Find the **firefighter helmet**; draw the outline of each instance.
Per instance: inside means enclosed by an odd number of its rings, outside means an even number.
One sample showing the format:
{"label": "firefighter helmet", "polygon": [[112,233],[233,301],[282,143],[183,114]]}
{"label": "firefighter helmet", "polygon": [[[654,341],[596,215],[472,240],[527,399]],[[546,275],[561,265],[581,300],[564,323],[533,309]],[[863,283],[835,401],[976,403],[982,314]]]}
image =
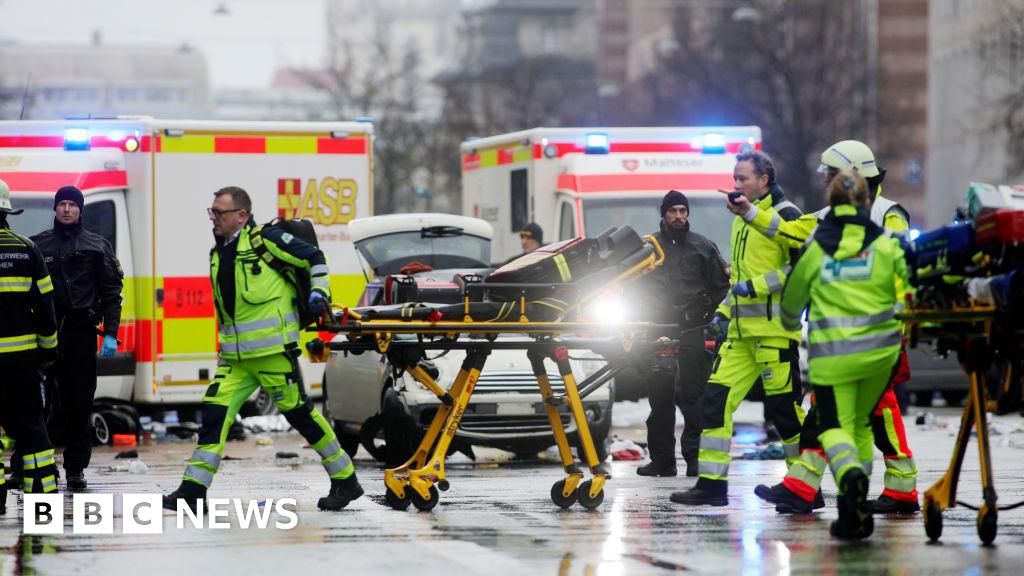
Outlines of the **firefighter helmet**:
{"label": "firefighter helmet", "polygon": [[876,177],[880,173],[873,153],[867,145],[857,140],[845,140],[833,144],[821,154],[819,172],[824,173],[830,168],[840,170],[857,169],[861,175],[866,178]]}

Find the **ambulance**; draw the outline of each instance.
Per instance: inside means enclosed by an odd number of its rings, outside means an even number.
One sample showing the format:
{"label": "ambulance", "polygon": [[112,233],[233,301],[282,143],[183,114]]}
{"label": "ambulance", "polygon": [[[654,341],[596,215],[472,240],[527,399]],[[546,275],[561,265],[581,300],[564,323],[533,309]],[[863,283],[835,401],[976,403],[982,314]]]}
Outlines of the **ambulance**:
{"label": "ambulance", "polygon": [[[350,220],[372,215],[373,126],[364,122],[237,122],[162,120],[146,117],[120,117],[107,119],[0,122],[0,177],[11,188],[14,205],[26,212],[8,219],[15,232],[32,235],[52,226],[54,192],[63,185],[76,185],[85,195],[84,227],[104,236],[114,248],[124,272],[123,308],[117,356],[99,359],[97,397],[129,401],[139,406],[199,403],[215,371],[217,360],[217,328],[209,270],[209,252],[214,243],[207,212],[216,190],[226,186],[240,186],[252,196],[254,219],[260,224],[277,217],[312,219],[318,240],[329,261],[334,302],[353,305],[366,285],[347,227]],[[323,366],[301,361],[307,392],[320,395]]]}
{"label": "ambulance", "polygon": [[762,149],[761,130],[754,126],[737,127],[577,128],[539,128],[467,141],[461,145],[462,213],[489,221],[493,228],[492,250],[496,263],[521,253],[518,233],[531,221],[542,227],[545,242],[554,242],[579,236],[596,235],[612,226],[629,225],[642,234],[658,231],[660,199],[673,188],[689,196],[691,228],[715,241],[724,258],[729,256],[729,233],[732,214],[727,211],[718,189],[733,190],[733,171],[736,153]]}

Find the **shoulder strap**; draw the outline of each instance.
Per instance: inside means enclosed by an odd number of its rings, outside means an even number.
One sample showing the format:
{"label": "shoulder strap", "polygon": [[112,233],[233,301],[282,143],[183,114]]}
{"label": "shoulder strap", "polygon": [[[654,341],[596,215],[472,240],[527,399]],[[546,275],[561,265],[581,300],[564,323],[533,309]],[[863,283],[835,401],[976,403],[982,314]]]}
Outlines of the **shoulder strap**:
{"label": "shoulder strap", "polygon": [[262,235],[263,225],[252,227],[249,231],[249,238],[251,247],[258,257],[273,269],[282,274],[288,270],[289,266],[288,264],[274,257],[272,253],[267,248]]}

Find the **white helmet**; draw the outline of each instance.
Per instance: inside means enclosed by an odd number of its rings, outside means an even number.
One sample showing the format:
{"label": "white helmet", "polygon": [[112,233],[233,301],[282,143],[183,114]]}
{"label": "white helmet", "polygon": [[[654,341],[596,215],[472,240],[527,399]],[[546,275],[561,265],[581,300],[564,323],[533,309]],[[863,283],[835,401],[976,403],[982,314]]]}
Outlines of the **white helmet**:
{"label": "white helmet", "polygon": [[857,169],[862,176],[866,178],[876,177],[880,174],[872,150],[865,144],[856,140],[844,140],[834,144],[824,151],[821,155],[818,173],[824,173],[830,168],[841,170]]}
{"label": "white helmet", "polygon": [[24,211],[21,209],[14,209],[11,202],[9,188],[7,184],[2,180],[0,180],[0,212],[3,212],[15,215],[20,214]]}

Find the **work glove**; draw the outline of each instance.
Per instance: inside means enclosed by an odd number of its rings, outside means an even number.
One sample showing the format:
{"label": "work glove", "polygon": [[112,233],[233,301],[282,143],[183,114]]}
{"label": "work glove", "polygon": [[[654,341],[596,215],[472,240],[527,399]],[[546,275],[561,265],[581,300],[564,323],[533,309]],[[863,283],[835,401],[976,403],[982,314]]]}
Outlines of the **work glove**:
{"label": "work glove", "polygon": [[310,293],[308,300],[309,309],[319,314],[329,311],[330,301],[322,292],[315,290]]}
{"label": "work glove", "polygon": [[739,282],[733,285],[731,290],[735,296],[747,298],[756,296],[755,290],[751,281],[747,280],[745,281]]}
{"label": "work glove", "polygon": [[717,341],[724,340],[727,336],[729,324],[729,319],[725,318],[722,314],[716,312],[711,319],[708,326],[708,334]]}
{"label": "work glove", "polygon": [[111,335],[104,335],[100,353],[102,357],[107,358],[114,357],[117,350],[117,340],[115,336]]}

